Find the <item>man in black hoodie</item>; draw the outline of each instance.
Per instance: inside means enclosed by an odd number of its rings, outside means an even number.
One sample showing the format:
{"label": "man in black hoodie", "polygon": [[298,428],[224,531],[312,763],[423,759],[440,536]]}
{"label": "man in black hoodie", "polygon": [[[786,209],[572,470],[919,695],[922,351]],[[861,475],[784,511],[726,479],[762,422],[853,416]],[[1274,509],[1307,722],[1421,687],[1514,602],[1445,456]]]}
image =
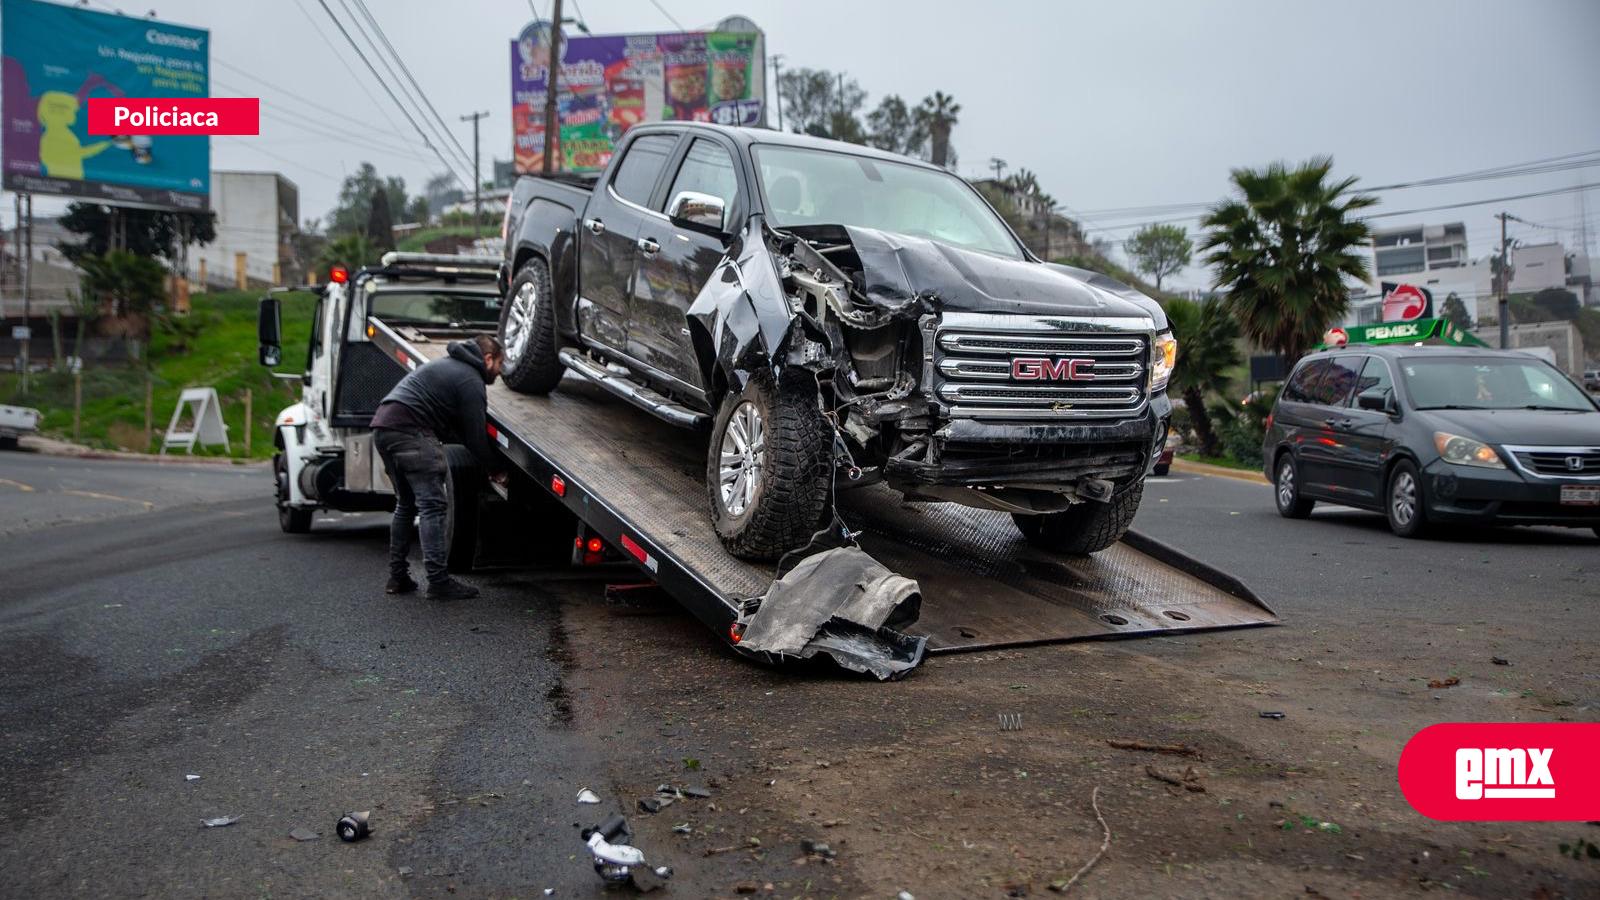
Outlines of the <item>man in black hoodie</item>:
{"label": "man in black hoodie", "polygon": [[446,356],[411,371],[385,396],[372,420],[375,444],[395,490],[396,502],[390,537],[390,576],[385,590],[390,594],[412,593],[418,586],[410,576],[408,558],[412,520],[420,515],[420,536],[430,598],[441,600],[469,599],[478,595],[478,590],[447,575],[446,526],[448,466],[442,441],[449,440],[464,444],[496,482],[503,483],[505,476],[489,445],[486,427],[486,387],[499,376],[503,361],[502,345],[494,337],[478,336],[471,340],[449,343]]}

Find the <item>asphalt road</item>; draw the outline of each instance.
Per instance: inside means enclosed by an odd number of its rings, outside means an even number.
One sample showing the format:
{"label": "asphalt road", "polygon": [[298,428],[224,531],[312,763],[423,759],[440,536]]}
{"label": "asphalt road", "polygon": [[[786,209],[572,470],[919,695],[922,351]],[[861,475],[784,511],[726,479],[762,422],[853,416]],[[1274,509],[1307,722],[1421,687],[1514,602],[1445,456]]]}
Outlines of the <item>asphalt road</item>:
{"label": "asphalt road", "polygon": [[[1246,580],[1285,618],[1276,628],[944,658],[899,687],[810,680],[737,662],[684,615],[611,620],[596,611],[601,581],[504,570],[480,575],[484,598],[451,606],[383,595],[384,517],[320,516],[312,536],[281,535],[271,510],[264,468],[80,460],[0,453],[0,657],[7,669],[0,701],[0,882],[9,896],[319,894],[599,895],[574,828],[630,801],[695,758],[722,779],[704,833],[739,845],[764,815],[768,834],[803,833],[796,809],[818,806],[809,777],[789,808],[761,798],[767,770],[787,753],[844,756],[876,742],[878,728],[909,734],[1000,698],[1024,702],[1018,679],[1049,680],[1029,723],[1106,703],[1108,717],[1145,707],[1162,728],[1186,728],[1218,684],[1262,685],[1231,704],[1281,704],[1308,732],[1371,725],[1340,753],[1364,753],[1378,783],[1402,736],[1430,719],[1596,718],[1600,707],[1600,540],[1588,532],[1536,529],[1401,542],[1372,514],[1329,508],[1300,523],[1277,518],[1266,485],[1185,474],[1152,481],[1136,526]],[[1100,895],[1272,893],[1285,883],[1200,846],[1192,814],[1137,807],[1130,789]],[[707,897],[751,876],[792,894],[868,895],[918,882],[864,860],[791,885],[794,853],[690,853],[673,847],[674,894]],[[1549,853],[1463,883],[1474,894],[1555,885],[1553,896],[1582,896]],[[1141,882],[1162,867],[1137,853],[1142,834],[1155,846],[1195,844],[1195,882]],[[982,804],[996,750],[953,750],[954,792]],[[832,788],[838,796],[871,796],[893,777],[923,779],[883,761]],[[373,809],[374,838],[344,846],[331,829],[342,812]],[[1231,707],[1215,726],[1241,747],[1294,745],[1293,731],[1231,734]],[[1430,695],[1416,682],[1453,671],[1486,685]],[[636,823],[647,851],[674,839],[667,814]],[[933,837],[989,810],[1006,829],[1004,804],[916,826]],[[834,842],[864,849],[886,839],[880,824],[849,837],[841,814]],[[926,865],[919,897],[970,893],[938,886],[941,853]],[[1384,852],[1397,870],[1427,854],[1396,836]],[[839,695],[872,719],[844,728],[826,699]],[[1077,813],[1062,833],[1092,849],[1099,830]],[[819,736],[773,748],[756,735],[812,729]],[[1301,868],[1333,869],[1342,853],[1322,858],[1291,850]],[[576,807],[572,797],[587,785],[606,797],[604,807]],[[1469,830],[1432,833],[1433,846],[1485,837]],[[236,825],[204,829],[202,818],[237,815]],[[321,832],[317,841],[293,841],[295,827]],[[1166,710],[1156,692],[1194,705]],[[1516,832],[1542,847],[1552,833]],[[1515,668],[1490,667],[1489,656],[1510,657]],[[1007,865],[1027,854],[995,847]],[[1081,766],[1061,759],[1063,784]],[[1349,801],[1330,783],[1325,803]]]}

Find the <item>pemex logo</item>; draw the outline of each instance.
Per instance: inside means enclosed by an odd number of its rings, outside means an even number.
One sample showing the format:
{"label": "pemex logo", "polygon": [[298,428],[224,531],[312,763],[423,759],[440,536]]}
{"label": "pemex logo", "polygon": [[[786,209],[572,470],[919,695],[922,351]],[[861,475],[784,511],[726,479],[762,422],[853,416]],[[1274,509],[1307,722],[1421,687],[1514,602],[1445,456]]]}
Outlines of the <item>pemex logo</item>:
{"label": "pemex logo", "polygon": [[1384,294],[1382,305],[1383,320],[1386,322],[1407,321],[1424,317],[1429,315],[1431,304],[1431,294],[1426,289],[1410,284],[1383,284]]}
{"label": "pemex logo", "polygon": [[1424,728],[1407,743],[1399,759],[1398,780],[1407,801],[1420,813],[1434,819],[1458,821],[1592,821],[1600,817],[1600,723],[1445,723]]}

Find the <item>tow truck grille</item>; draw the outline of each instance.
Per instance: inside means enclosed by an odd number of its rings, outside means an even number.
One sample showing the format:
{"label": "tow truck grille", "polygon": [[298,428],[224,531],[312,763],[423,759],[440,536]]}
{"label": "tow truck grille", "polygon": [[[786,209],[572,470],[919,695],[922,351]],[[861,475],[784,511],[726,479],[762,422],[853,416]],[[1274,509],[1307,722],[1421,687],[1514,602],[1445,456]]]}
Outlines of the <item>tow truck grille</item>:
{"label": "tow truck grille", "polygon": [[1127,418],[1139,414],[1147,404],[1147,338],[1140,334],[1015,333],[948,329],[937,333],[937,397],[949,405],[951,417],[999,420],[1080,418]]}

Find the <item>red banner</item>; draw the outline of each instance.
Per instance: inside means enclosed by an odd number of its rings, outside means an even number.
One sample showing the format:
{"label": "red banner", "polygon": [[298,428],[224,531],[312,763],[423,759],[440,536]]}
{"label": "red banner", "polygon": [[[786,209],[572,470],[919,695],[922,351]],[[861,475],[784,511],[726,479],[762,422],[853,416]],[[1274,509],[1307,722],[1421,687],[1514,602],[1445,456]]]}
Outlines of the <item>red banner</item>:
{"label": "red banner", "polygon": [[1600,723],[1442,723],[1421,730],[1407,743],[1399,759],[1398,782],[1408,802],[1425,817],[1450,821],[1600,821]]}
{"label": "red banner", "polygon": [[215,135],[259,135],[259,98],[122,98],[90,97],[87,101],[87,134],[100,136]]}

